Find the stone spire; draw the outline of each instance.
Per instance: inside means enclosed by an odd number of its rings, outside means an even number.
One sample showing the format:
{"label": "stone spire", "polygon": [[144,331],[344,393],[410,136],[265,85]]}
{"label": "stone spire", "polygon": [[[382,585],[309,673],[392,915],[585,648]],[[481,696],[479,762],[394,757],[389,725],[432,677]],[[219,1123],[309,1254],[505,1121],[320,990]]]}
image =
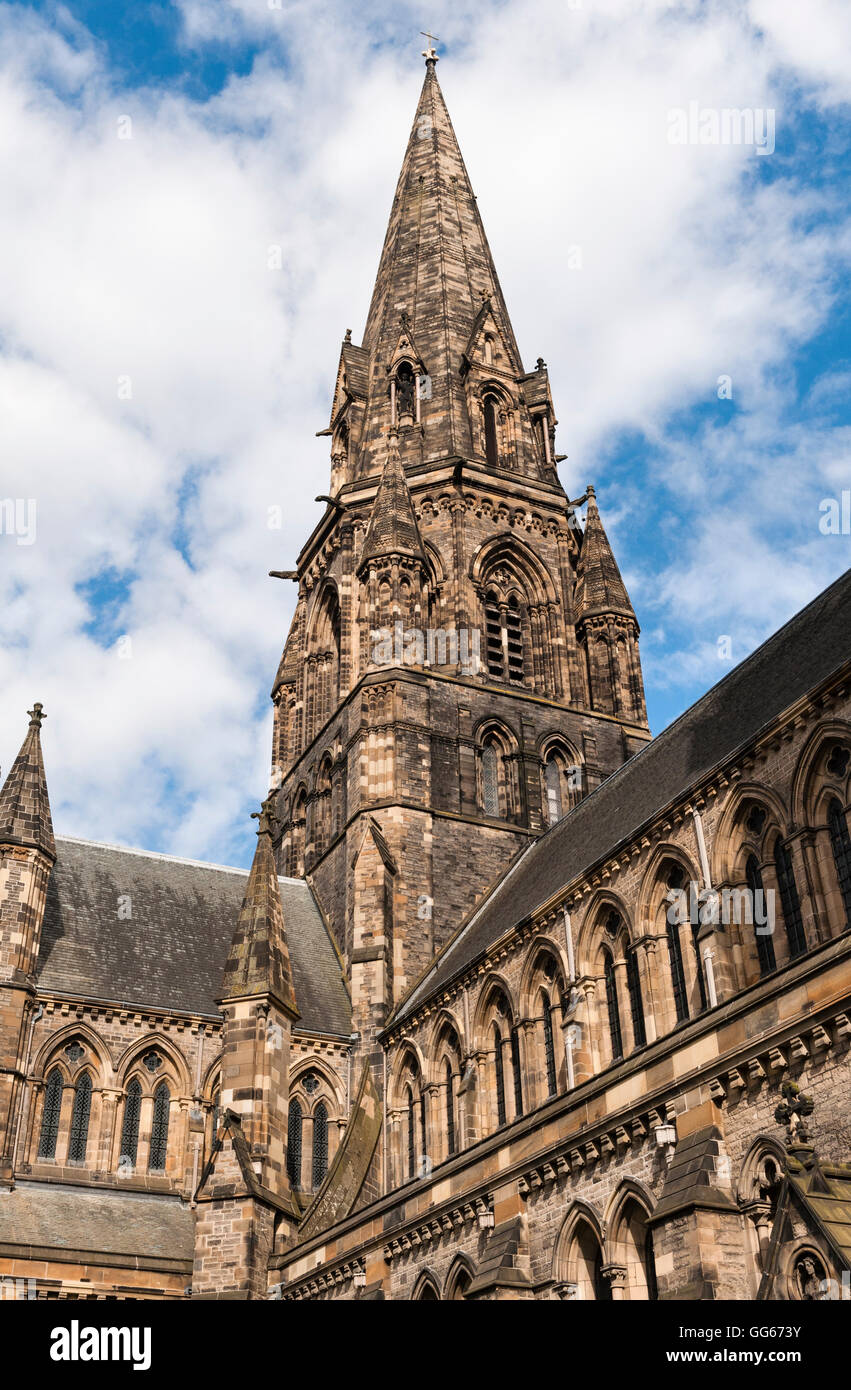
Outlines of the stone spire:
{"label": "stone spire", "polygon": [[261,813],[252,813],[259,821],[257,845],[245,895],[224,972],[221,997],[224,1001],[261,997],[273,1000],[293,1019],[299,1016],[297,1008],[276,867],[271,841],[273,816],[271,795],[263,804]]}
{"label": "stone spire", "polygon": [[[417,379],[418,398],[410,419],[411,430],[399,439],[404,467],[429,459],[474,455],[477,424],[471,424],[465,379],[473,340],[488,341],[487,357],[496,372],[515,384],[523,375],[522,363],[473,190],[436,75],[437,56],[432,48],[426,51],[426,73],[396,189],[361,348],[345,344],[331,423],[340,422],[346,401],[353,457],[350,477],[373,474],[383,457],[387,434],[394,415],[389,384],[402,361]],[[404,413],[398,408],[395,415],[404,428]],[[343,450],[338,430],[336,450]]]}
{"label": "stone spire", "polygon": [[391,430],[388,456],[374,501],[360,560],[361,569],[371,561],[397,556],[406,556],[425,563],[424,549],[399,451],[397,433]]}
{"label": "stone spire", "polygon": [[35,703],[31,712],[28,732],[0,793],[0,844],[14,844],[39,849],[53,861],[57,857],[40,738],[41,723],[45,717],[41,703]]}
{"label": "stone spire", "polygon": [[589,486],[585,529],[577,569],[577,577],[574,598],[574,609],[577,623],[590,616],[616,614],[628,617],[635,623],[635,614],[599,514],[594,488]]}

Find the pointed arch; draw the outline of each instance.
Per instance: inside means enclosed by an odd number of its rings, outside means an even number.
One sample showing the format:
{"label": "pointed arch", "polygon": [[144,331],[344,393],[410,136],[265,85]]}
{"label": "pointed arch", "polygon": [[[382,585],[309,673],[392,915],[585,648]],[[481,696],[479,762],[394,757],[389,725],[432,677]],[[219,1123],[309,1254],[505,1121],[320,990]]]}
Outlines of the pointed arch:
{"label": "pointed arch", "polygon": [[464,1254],[460,1254],[453,1260],[445,1280],[443,1297],[445,1301],[459,1301],[465,1298],[466,1294],[476,1275],[475,1267],[471,1259]]}
{"label": "pointed arch", "polygon": [[[119,1087],[123,1089],[132,1074],[137,1074],[142,1082],[144,1092],[149,1095],[161,1079],[167,1076],[175,1093],[180,1096],[188,1096],[192,1089],[188,1066],[183,1053],[168,1037],[154,1030],[141,1039],[134,1040],[124,1051],[116,1064],[115,1073]],[[145,1057],[152,1052],[158,1054],[162,1060],[162,1068],[152,1069],[143,1064]],[[220,1060],[216,1059],[213,1065],[220,1065]]]}
{"label": "pointed arch", "polygon": [[422,1271],[418,1278],[411,1296],[412,1301],[440,1301],[441,1297],[437,1277],[429,1268]]}
{"label": "pointed arch", "polygon": [[[70,1083],[77,1071],[84,1065],[94,1072],[96,1079],[103,1085],[109,1084],[115,1074],[112,1057],[106,1044],[92,1028],[83,1022],[75,1022],[60,1029],[47,1038],[37,1053],[33,1066],[35,1076],[41,1076],[52,1066],[59,1065],[63,1072],[66,1082]],[[78,1039],[87,1055],[72,1063],[65,1055],[65,1048]]]}

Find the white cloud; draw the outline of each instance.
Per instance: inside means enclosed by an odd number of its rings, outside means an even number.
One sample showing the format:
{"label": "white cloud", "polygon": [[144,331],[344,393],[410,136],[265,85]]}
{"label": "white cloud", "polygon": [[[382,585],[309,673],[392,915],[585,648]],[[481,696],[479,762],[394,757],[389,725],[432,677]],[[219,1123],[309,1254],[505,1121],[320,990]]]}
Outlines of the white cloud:
{"label": "white cloud", "polygon": [[[354,20],[339,5],[183,4],[185,49],[249,37],[265,46],[249,72],[203,103],[173,90],[121,88],[105,50],[66,15],[55,21],[6,7],[0,28],[0,247],[5,275],[0,320],[0,411],[4,495],[38,498],[38,544],[20,547],[4,535],[0,661],[3,766],[14,756],[32,699],[46,703],[45,749],[59,827],[225,860],[249,844],[242,816],[265,787],[270,723],[265,703],[292,608],[293,588],[266,579],[267,569],[289,567],[318,513],[312,498],[328,486],[327,442],[313,438],[327,420],[339,341],[348,326],[359,338],[420,78],[416,20],[398,5],[372,4]],[[625,565],[638,610],[657,620],[661,600],[684,647],[677,679],[710,683],[714,623],[747,646],[836,572],[836,555],[802,531],[788,555],[782,517],[796,489],[810,499],[842,480],[849,441],[818,413],[837,393],[822,385],[807,427],[787,432],[778,422],[789,392],[777,383],[791,352],[824,322],[849,232],[821,192],[801,183],[781,144],[799,81],[825,109],[842,95],[842,4],[689,4],[513,0],[501,6],[435,6],[433,26],[455,50],[440,71],[525,358],[548,358],[572,494],[594,479],[615,541],[634,532],[634,503],[648,528],[673,538],[668,561]],[[753,150],[669,145],[666,113],[694,99],[704,106],[777,106],[776,180],[759,185]],[[657,481],[691,525],[691,543],[678,542],[666,502],[606,486],[604,459],[618,429],[642,430],[658,449]],[[719,373],[732,374],[738,415],[732,428],[705,428],[685,445],[670,436],[671,412],[713,400]],[[93,628],[83,585],[113,567],[130,587],[115,624]],[[783,571],[768,597],[763,577],[782,554]],[[113,643],[119,631],[132,637],[132,657],[122,660]],[[660,685],[665,678],[652,641],[648,669]],[[582,270],[567,269],[566,249],[581,246]],[[268,529],[271,505],[284,507],[283,529]],[[269,248],[280,246],[283,269],[269,270]]]}

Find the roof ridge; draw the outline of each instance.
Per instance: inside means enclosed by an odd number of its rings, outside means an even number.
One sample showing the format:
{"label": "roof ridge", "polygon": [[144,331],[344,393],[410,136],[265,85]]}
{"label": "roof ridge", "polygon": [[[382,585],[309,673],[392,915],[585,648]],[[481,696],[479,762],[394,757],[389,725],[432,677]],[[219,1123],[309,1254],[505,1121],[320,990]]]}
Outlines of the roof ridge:
{"label": "roof ridge", "polygon": [[[92,848],[104,849],[136,856],[157,859],[167,862],[182,864],[188,866],[248,876],[251,869],[197,860],[136,847],[91,840],[81,837],[60,834],[56,839],[57,846],[62,843],[86,845]],[[305,879],[278,874],[278,881],[284,883],[299,884],[311,891]]]}

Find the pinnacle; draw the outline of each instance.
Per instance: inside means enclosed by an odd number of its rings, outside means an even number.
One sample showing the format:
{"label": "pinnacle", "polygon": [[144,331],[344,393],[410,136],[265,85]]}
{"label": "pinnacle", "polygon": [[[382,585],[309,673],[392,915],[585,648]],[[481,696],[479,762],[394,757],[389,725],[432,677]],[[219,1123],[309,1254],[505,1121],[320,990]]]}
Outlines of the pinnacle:
{"label": "pinnacle", "polygon": [[45,717],[42,704],[37,701],[29,712],[30,722],[25,739],[0,792],[0,842],[37,848],[55,861],[56,854],[49,800],[40,739],[40,728]]}

